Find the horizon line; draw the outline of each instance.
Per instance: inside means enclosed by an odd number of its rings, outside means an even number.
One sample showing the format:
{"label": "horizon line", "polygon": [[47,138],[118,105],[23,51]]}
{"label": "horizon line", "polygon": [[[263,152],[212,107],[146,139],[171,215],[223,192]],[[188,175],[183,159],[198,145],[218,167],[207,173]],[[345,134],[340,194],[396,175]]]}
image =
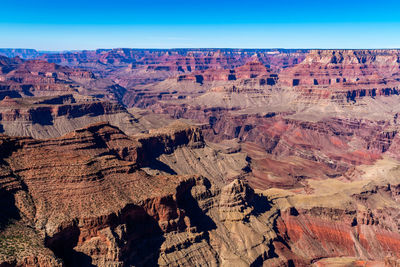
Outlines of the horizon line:
{"label": "horizon line", "polygon": [[185,47],[163,48],[141,47],[122,47],[104,48],[82,49],[73,49],[51,50],[45,50],[33,48],[26,48],[18,47],[14,48],[10,47],[0,47],[0,50],[33,50],[37,52],[81,52],[86,51],[109,50],[125,49],[138,50],[191,50],[189,49],[197,50],[201,50],[199,49],[206,50],[400,50],[400,47],[392,48],[286,48],[278,47],[256,48],[252,48],[218,47]]}

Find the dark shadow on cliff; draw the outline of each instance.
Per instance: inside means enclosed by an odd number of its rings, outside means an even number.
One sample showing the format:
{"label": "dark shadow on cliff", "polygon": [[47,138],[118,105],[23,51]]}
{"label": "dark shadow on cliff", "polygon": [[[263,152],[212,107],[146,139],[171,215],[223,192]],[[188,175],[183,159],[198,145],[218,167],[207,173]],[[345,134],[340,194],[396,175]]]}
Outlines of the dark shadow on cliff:
{"label": "dark shadow on cliff", "polygon": [[11,98],[22,98],[22,97],[18,92],[14,91],[7,91],[3,92],[0,92],[0,101],[4,99],[7,96]]}
{"label": "dark shadow on cliff", "polygon": [[53,125],[53,117],[50,109],[44,108],[38,108],[38,109],[33,111],[31,114],[32,119],[32,123],[36,123],[42,125]]}
{"label": "dark shadow on cliff", "polygon": [[272,208],[271,203],[268,199],[268,198],[262,195],[256,194],[254,194],[252,198],[251,204],[253,208],[253,215],[257,216],[264,213]]}
{"label": "dark shadow on cliff", "polygon": [[[19,210],[15,203],[15,194],[19,191],[27,191],[27,185],[17,177],[11,172],[7,178],[14,179],[11,182],[15,188],[8,190],[5,188],[0,188],[0,230],[4,229],[6,226],[14,221],[21,219]],[[4,168],[5,161],[0,158],[0,168]],[[1,184],[1,177],[0,182]]]}
{"label": "dark shadow on cliff", "polygon": [[80,252],[78,252],[73,249],[76,245],[80,234],[80,230],[76,225],[72,225],[62,230],[58,233],[51,237],[45,237],[45,245],[53,251],[56,256],[64,261],[65,266],[78,267],[90,267],[94,266],[90,257]]}
{"label": "dark shadow on cliff", "polygon": [[21,85],[22,91],[24,95],[33,97],[34,96],[31,92],[31,91],[33,88],[33,86],[31,85]]}
{"label": "dark shadow on cliff", "polygon": [[[120,211],[119,216],[112,214],[106,219],[107,223],[106,227],[110,227],[113,231],[118,227],[123,229],[121,237],[114,234],[116,245],[121,249],[115,261],[123,262],[124,266],[157,266],[160,253],[160,248],[165,239],[157,221],[153,217],[149,216],[143,208],[135,205],[130,204]],[[91,257],[73,249],[78,245],[80,230],[75,221],[71,226],[65,228],[53,236],[45,238],[45,245],[51,249],[55,255],[63,260],[66,266],[90,267],[94,266]]]}
{"label": "dark shadow on cliff", "polygon": [[153,159],[153,160],[149,162],[148,167],[152,169],[162,171],[167,173],[171,175],[176,175],[177,173],[168,165],[162,162],[157,159]]}
{"label": "dark shadow on cliff", "polygon": [[10,192],[2,189],[0,189],[0,230],[1,230],[7,227],[12,221],[21,219],[20,218],[19,211],[15,204],[14,192]]}
{"label": "dark shadow on cliff", "polygon": [[[6,173],[4,177],[0,177],[0,184],[3,188],[0,187],[0,230],[7,226],[11,221],[20,219],[19,209],[16,207],[14,194],[19,190],[23,190],[27,191],[27,187],[25,183],[17,176],[13,172],[8,163],[5,159],[11,155],[17,148],[15,142],[11,141],[4,140],[0,147],[0,168]],[[6,181],[3,185],[3,179],[6,179]]]}
{"label": "dark shadow on cliff", "polygon": [[164,234],[159,225],[156,219],[151,216],[141,207],[134,205],[127,205],[121,212],[121,224],[126,224],[126,233],[125,238],[126,244],[121,249],[122,260],[124,261],[124,266],[158,266],[158,260],[160,253],[160,248],[165,239]]}
{"label": "dark shadow on cliff", "polygon": [[[184,209],[186,216],[189,217],[192,226],[195,226],[199,232],[204,231],[208,231],[216,229],[216,225],[214,221],[206,214],[206,211],[204,211],[199,207],[198,202],[192,195],[190,190],[185,190],[183,195],[180,195],[177,201],[179,208]],[[205,185],[208,190],[211,186],[210,182],[206,179]]]}

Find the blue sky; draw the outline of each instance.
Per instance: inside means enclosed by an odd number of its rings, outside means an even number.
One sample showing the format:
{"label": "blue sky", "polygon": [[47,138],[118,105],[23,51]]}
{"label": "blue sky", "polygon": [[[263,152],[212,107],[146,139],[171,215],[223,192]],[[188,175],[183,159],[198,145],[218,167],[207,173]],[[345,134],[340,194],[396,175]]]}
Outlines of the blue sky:
{"label": "blue sky", "polygon": [[63,50],[125,47],[140,48],[212,47],[253,48],[400,48],[400,1],[318,0],[286,0],[262,1],[246,0],[215,1],[145,0],[141,1],[133,0],[92,1],[78,0],[61,1],[51,0],[0,0],[0,35],[0,47],[34,48],[41,50]]}

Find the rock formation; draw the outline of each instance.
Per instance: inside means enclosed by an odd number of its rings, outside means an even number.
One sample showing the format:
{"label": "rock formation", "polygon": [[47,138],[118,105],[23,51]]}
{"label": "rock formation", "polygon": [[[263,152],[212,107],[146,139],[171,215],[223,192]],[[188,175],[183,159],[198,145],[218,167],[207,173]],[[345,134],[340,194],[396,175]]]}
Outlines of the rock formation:
{"label": "rock formation", "polygon": [[314,90],[318,92],[322,90],[326,92],[324,97],[334,98],[343,97],[353,101],[357,98],[364,97],[374,97],[378,95],[386,95],[398,94],[398,81],[400,73],[399,56],[399,51],[395,50],[316,50],[310,52],[303,62],[292,68],[284,70],[279,78],[283,85],[292,86],[310,95],[314,95]]}
{"label": "rock formation", "polygon": [[[180,147],[204,148],[205,144],[198,129],[182,124],[174,124],[167,128],[129,138],[118,129],[107,124],[100,123],[78,130],[59,138],[40,141],[27,138],[1,136],[2,164],[1,198],[11,206],[4,206],[3,216],[2,247],[11,246],[11,242],[16,242],[14,248],[5,251],[1,261],[5,264],[23,264],[30,261],[42,262],[46,264],[64,263],[68,265],[93,264],[104,266],[110,264],[150,264],[167,260],[166,264],[171,264],[179,259],[180,250],[174,248],[193,242],[195,247],[199,243],[207,244],[209,253],[215,257],[215,253],[208,243],[206,229],[198,229],[206,216],[201,208],[194,209],[197,204],[193,197],[204,197],[209,194],[217,194],[217,189],[211,191],[209,179],[190,175],[162,175],[152,176],[140,169],[148,167],[153,168],[157,166],[153,163],[160,154],[170,154]],[[186,240],[183,244],[172,233],[177,231]],[[19,238],[14,236],[19,228],[24,234]],[[166,258],[160,257],[160,253],[169,254]],[[166,171],[161,163],[159,171]],[[23,246],[29,241],[28,247]],[[204,225],[200,227],[213,227]]]}
{"label": "rock formation", "polygon": [[104,49],[102,50],[44,54],[32,51],[3,50],[3,54],[34,59],[0,57],[0,201],[5,204],[0,206],[0,266],[319,266],[400,266],[399,199],[399,129],[400,98],[399,93],[399,50],[311,50],[181,49],[162,50],[140,49]]}
{"label": "rock formation", "polygon": [[145,169],[157,167],[153,162],[159,155],[172,153],[179,148],[200,148],[205,146],[199,129],[176,123],[163,129],[131,137],[125,135],[118,129],[107,124],[96,124],[58,138],[40,141],[28,138],[1,136],[2,177],[1,190],[2,201],[11,204],[3,207],[1,242],[2,249],[1,264],[20,265],[36,264],[41,265],[94,265],[98,266],[121,265],[202,265],[243,266],[256,265],[277,266],[294,264],[304,265],[319,261],[324,258],[351,257],[367,261],[385,262],[398,255],[398,244],[400,240],[395,219],[400,210],[397,203],[398,171],[394,162],[382,161],[377,166],[389,170],[387,175],[370,180],[371,171],[365,169],[365,180],[348,184],[345,191],[340,190],[345,182],[332,180],[328,183],[320,181],[309,181],[308,194],[276,189],[256,192],[242,180],[235,180],[227,185],[215,182],[202,176],[186,175],[150,175]]}
{"label": "rock formation", "polygon": [[56,96],[63,94],[79,93],[85,95],[100,96],[107,99],[116,101],[123,96],[124,88],[109,80],[105,80],[95,76],[91,71],[74,68],[70,68],[39,60],[35,60],[23,61],[17,58],[4,60],[0,55],[0,99],[9,96],[14,98],[18,97],[41,96]]}

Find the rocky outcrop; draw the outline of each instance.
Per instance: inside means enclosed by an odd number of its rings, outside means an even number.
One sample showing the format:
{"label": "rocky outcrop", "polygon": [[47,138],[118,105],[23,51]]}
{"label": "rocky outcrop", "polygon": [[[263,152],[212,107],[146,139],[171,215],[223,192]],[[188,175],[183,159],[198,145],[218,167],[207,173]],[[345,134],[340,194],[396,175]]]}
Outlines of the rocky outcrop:
{"label": "rocky outcrop", "polygon": [[[206,139],[213,142],[219,142],[236,138],[240,142],[245,143],[246,152],[254,159],[253,171],[259,168],[266,170],[269,174],[265,176],[260,173],[254,174],[257,176],[262,175],[264,182],[263,188],[271,186],[270,181],[275,186],[292,186],[307,177],[323,178],[336,177],[341,175],[354,166],[362,164],[371,164],[389,151],[392,145],[396,146],[394,141],[397,135],[397,127],[394,121],[383,119],[375,121],[363,118],[358,119],[344,118],[325,118],[315,121],[308,121],[299,116],[290,116],[286,113],[278,113],[272,112],[264,114],[234,114],[239,112],[232,109],[164,105],[161,110],[156,109],[157,112],[165,112],[172,115],[176,118],[187,118],[209,124],[209,127],[204,127],[203,131]],[[295,171],[286,162],[289,157],[294,157],[296,162],[302,167]],[[311,164],[318,164],[323,173],[314,171]],[[264,159],[260,158],[260,154],[264,155]],[[258,181],[257,187],[262,186]]]}
{"label": "rocky outcrop", "polygon": [[71,77],[86,78],[92,78],[94,75],[88,72],[69,69],[62,67],[60,67],[52,63],[48,63],[44,61],[26,61],[16,65],[8,65],[9,68],[6,74],[1,75],[0,82],[0,90],[3,97],[7,95],[12,97],[24,95],[29,96],[42,93],[51,92],[59,94],[65,92],[78,92],[78,85],[72,84]]}
{"label": "rocky outcrop", "polygon": [[[18,57],[14,58],[9,58],[4,56],[0,56],[0,74],[5,74],[14,69],[17,65],[22,63],[22,60],[19,58]],[[1,80],[4,80],[4,78],[1,78]]]}
{"label": "rocky outcrop", "polygon": [[398,94],[398,79],[400,66],[399,63],[399,51],[395,50],[313,50],[307,56],[305,60],[293,68],[289,68],[282,72],[280,76],[281,85],[292,86],[296,88],[312,95],[314,90],[321,88],[326,92],[326,97],[333,98],[342,98],[353,101],[357,98],[366,97],[374,97],[378,95],[387,95]]}
{"label": "rocky outcrop", "polygon": [[[115,128],[100,123],[72,133],[61,138],[39,141],[31,139],[2,137],[1,145],[9,154],[3,154],[2,171],[7,169],[11,172],[2,176],[2,181],[15,174],[27,187],[10,186],[4,187],[13,197],[17,216],[8,220],[3,226],[2,235],[17,229],[26,229],[28,225],[36,231],[37,241],[44,237],[44,245],[42,253],[23,246],[25,240],[13,239],[17,248],[2,263],[27,265],[30,259],[37,264],[94,265],[98,266],[121,265],[180,265],[247,266],[251,265],[280,266],[320,264],[340,257],[383,264],[392,262],[394,257],[398,257],[398,244],[400,237],[397,232],[398,199],[397,168],[382,162],[390,173],[369,179],[371,173],[365,169],[365,181],[349,183],[343,191],[343,182],[332,180],[327,183],[323,181],[309,181],[309,193],[305,194],[286,190],[271,189],[257,193],[243,181],[237,179],[227,185],[216,186],[213,182],[201,176],[149,175],[140,170],[140,147],[148,141],[154,144],[150,136],[128,137]],[[158,140],[174,140],[172,129],[176,129],[179,136],[179,127],[174,126],[169,129],[155,133]],[[187,145],[198,139],[191,133]],[[68,168],[61,162],[69,160]],[[53,157],[61,159],[54,163]],[[18,196],[17,191],[26,192]]]}
{"label": "rocky outcrop", "polygon": [[[173,211],[173,195],[162,196],[158,190],[168,191],[181,186],[183,191],[194,181],[192,178],[176,177],[175,182],[166,177],[159,177],[154,180],[144,173],[139,171],[138,150],[142,143],[129,138],[117,129],[107,125],[99,124],[75,132],[61,138],[39,142],[32,139],[2,137],[1,145],[9,148],[2,150],[3,171],[5,167],[10,170],[10,174],[5,176],[1,181],[16,173],[27,189],[28,197],[31,201],[15,201],[15,207],[19,209],[18,217],[10,219],[4,227],[13,227],[14,221],[21,217],[44,236],[46,246],[53,250],[56,255],[64,260],[66,264],[75,264],[68,261],[75,252],[77,264],[83,264],[88,255],[101,262],[117,262],[120,257],[114,236],[114,228],[121,224],[118,220],[127,221],[116,230],[122,235],[125,230],[129,232],[135,223],[129,219],[132,215],[140,223],[148,221],[148,228],[133,235],[142,234],[148,231],[171,231],[180,227],[185,227],[184,215],[178,210]],[[126,186],[130,187],[129,192],[122,193],[126,196],[122,201],[119,191]],[[140,188],[145,189],[148,193],[136,191]],[[46,190],[49,186],[53,189],[51,194]],[[133,187],[128,185],[136,182],[140,183]],[[155,219],[160,221],[160,225],[154,224]],[[62,203],[58,199],[70,199]],[[160,212],[156,212],[157,206],[160,206]],[[108,197],[102,193],[109,191]],[[177,219],[176,223],[168,220]],[[112,198],[118,195],[118,200]],[[149,187],[152,183],[154,190]],[[94,205],[99,208],[93,210]],[[170,204],[172,209],[168,212]],[[104,185],[99,187],[99,182]],[[66,166],[63,162],[68,162]],[[54,158],[58,159],[55,163]]]}
{"label": "rocky outcrop", "polygon": [[118,126],[128,133],[136,133],[147,129],[137,119],[124,108],[118,104],[102,100],[95,98],[68,94],[54,97],[11,98],[7,97],[0,101],[0,132],[14,136],[29,136],[40,139],[60,136],[74,130],[95,122],[105,121],[109,121],[114,125]]}
{"label": "rocky outcrop", "polygon": [[17,57],[18,57],[25,59],[34,59],[42,54],[42,53],[34,49],[16,49],[8,48],[10,49],[5,48],[1,48],[3,49],[0,49],[0,55],[3,55],[10,58]]}
{"label": "rocky outcrop", "polygon": [[[160,153],[169,153],[181,146],[198,146],[198,142],[202,143],[201,134],[193,128],[177,125],[142,136],[128,137],[116,128],[106,124],[97,124],[71,133],[60,138],[40,141],[28,138],[0,136],[0,141],[2,164],[1,186],[9,193],[13,205],[7,208],[10,214],[4,222],[1,234],[12,240],[11,232],[21,229],[35,232],[35,239],[30,246],[25,246],[25,239],[15,239],[15,250],[7,252],[7,257],[1,260],[3,264],[26,265],[30,259],[38,264],[94,265],[103,266],[128,264],[133,265],[167,265],[225,261],[230,262],[241,261],[245,263],[256,260],[257,254],[251,248],[256,246],[259,251],[269,251],[268,245],[257,244],[264,238],[249,239],[250,243],[239,247],[247,252],[243,255],[224,241],[218,244],[226,230],[236,236],[235,225],[243,225],[243,231],[257,226],[244,226],[242,222],[257,213],[252,207],[254,191],[240,181],[235,182],[221,191],[206,178],[194,176],[149,175],[140,169],[144,167],[154,168],[149,157],[156,157]],[[216,221],[233,228],[216,232],[216,223],[208,213],[216,214]],[[39,254],[34,244],[41,241],[44,246]],[[219,255],[234,257],[230,261]],[[189,253],[192,257],[181,257],[185,253]],[[240,214],[243,209],[249,210],[246,214]],[[256,236],[262,233],[258,230]]]}
{"label": "rocky outcrop", "polygon": [[[381,266],[388,266],[391,258],[398,258],[399,249],[396,245],[400,236],[398,235],[397,222],[391,221],[398,215],[398,204],[391,188],[397,188],[396,180],[392,175],[398,171],[389,167],[389,175],[375,177],[374,181],[368,180],[361,183],[349,183],[344,188],[340,182],[318,183],[311,183],[311,188],[315,191],[307,195],[298,194],[294,195],[289,194],[282,198],[281,192],[272,189],[269,199],[283,208],[281,216],[277,221],[277,230],[293,253],[298,257],[309,262],[320,262],[320,259],[327,259],[326,262],[335,261],[332,259],[347,258],[375,262]],[[375,199],[378,195],[383,197],[379,200]],[[385,200],[388,206],[385,207]]]}
{"label": "rocky outcrop", "polygon": [[[208,69],[204,71],[200,71],[189,74],[183,74],[176,77],[176,82],[190,82],[200,84],[216,82],[224,82],[224,84],[211,89],[214,91],[220,91],[220,88],[226,87],[230,84],[235,84],[233,86],[234,88],[236,84],[235,80],[241,80],[241,83],[249,83],[249,81],[256,79],[260,86],[265,85],[275,85],[278,79],[278,75],[269,72],[271,71],[263,65],[257,57],[257,59],[250,61],[244,65],[231,70],[223,69]],[[241,88],[240,84],[237,88]]]}
{"label": "rocky outcrop", "polygon": [[10,59],[6,60],[0,60],[0,100],[7,96],[15,98],[38,96],[56,96],[64,94],[78,93],[84,95],[90,95],[116,101],[122,98],[125,89],[111,81],[98,77],[91,71],[75,68],[66,67],[40,60],[33,60],[23,61],[19,59]]}

